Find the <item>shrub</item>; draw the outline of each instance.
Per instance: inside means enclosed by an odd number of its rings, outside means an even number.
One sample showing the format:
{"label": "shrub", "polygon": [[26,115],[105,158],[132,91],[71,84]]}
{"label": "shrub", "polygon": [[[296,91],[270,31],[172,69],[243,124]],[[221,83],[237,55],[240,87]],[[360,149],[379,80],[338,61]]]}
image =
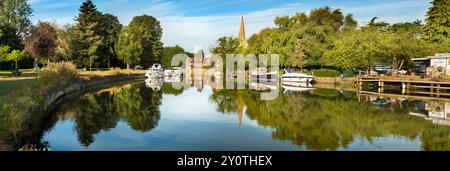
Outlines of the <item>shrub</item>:
{"label": "shrub", "polygon": [[338,70],[328,69],[320,69],[316,70],[312,70],[307,73],[311,74],[315,76],[324,77],[340,77],[341,74],[340,73]]}
{"label": "shrub", "polygon": [[69,83],[78,81],[79,77],[79,75],[75,65],[71,62],[61,62],[57,63],[49,63],[46,68],[42,69],[43,70],[38,71],[38,87],[41,92],[45,92],[49,90]]}
{"label": "shrub", "polygon": [[109,74],[112,75],[120,75],[122,72],[121,68],[117,67],[112,67],[111,69],[110,67]]}

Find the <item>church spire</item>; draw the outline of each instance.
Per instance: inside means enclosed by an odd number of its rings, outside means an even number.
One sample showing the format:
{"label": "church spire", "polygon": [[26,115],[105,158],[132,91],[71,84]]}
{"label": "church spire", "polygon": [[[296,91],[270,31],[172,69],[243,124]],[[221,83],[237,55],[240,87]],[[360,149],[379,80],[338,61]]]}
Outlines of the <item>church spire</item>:
{"label": "church spire", "polygon": [[245,48],[247,48],[248,45],[246,40],[245,33],[244,18],[245,17],[241,16],[240,32],[239,33],[239,46]]}

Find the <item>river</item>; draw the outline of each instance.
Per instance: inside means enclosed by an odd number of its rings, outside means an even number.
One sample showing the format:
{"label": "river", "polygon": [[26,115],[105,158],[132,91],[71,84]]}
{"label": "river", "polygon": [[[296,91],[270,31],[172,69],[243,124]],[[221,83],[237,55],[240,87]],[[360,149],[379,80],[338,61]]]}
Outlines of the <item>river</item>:
{"label": "river", "polygon": [[450,120],[445,119],[450,116],[450,102],[437,100],[417,100],[401,98],[389,98],[372,95],[364,95],[349,91],[339,91],[332,89],[322,89],[318,88],[306,91],[287,91],[282,87],[275,87],[280,90],[276,100],[260,100],[260,91],[249,89],[214,89],[210,86],[198,87],[187,87],[181,90],[175,89],[168,83],[162,83],[157,88],[147,86],[143,81],[113,87],[85,94],[63,103],[52,113],[40,141],[54,151],[110,150],[114,151],[195,150],[305,150],[431,150],[450,150]]}

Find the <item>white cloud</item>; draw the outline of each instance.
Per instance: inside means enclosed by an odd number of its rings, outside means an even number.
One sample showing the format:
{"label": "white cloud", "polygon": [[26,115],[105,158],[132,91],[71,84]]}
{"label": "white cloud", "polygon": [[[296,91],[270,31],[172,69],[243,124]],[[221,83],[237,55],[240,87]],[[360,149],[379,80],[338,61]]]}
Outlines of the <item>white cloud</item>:
{"label": "white cloud", "polygon": [[[166,16],[158,18],[160,21],[164,30],[163,39],[165,46],[170,46],[178,44],[187,50],[193,51],[195,47],[200,47],[198,46],[204,47],[206,54],[210,46],[214,45],[217,38],[223,36],[237,36],[239,32],[240,21],[241,15],[223,15],[221,16],[201,16],[197,17],[179,16]],[[290,4],[288,5],[271,9],[244,14],[245,25],[246,29],[246,35],[248,36],[259,31],[260,29],[273,26],[273,21],[276,16],[285,15],[289,15],[298,10],[300,4]]]}

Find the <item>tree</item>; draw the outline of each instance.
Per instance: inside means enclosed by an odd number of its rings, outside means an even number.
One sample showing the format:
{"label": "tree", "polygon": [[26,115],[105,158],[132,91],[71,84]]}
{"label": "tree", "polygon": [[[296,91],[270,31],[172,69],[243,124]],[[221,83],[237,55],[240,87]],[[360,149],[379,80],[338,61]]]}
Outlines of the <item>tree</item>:
{"label": "tree", "polygon": [[122,28],[122,26],[116,16],[109,14],[103,14],[100,23],[102,42],[102,50],[103,55],[105,55],[107,67],[110,68],[112,64],[112,61],[117,57],[116,53],[115,46],[118,40],[119,35]]}
{"label": "tree", "polygon": [[289,61],[292,66],[296,67],[300,67],[300,70],[303,71],[303,68],[307,62],[307,57],[302,46],[301,47],[300,42],[297,42],[294,47],[294,52],[292,56]]}
{"label": "tree", "polygon": [[27,37],[28,30],[31,25],[31,22],[29,18],[31,17],[32,11],[32,10],[27,0],[4,0],[0,1],[0,23],[5,23],[16,29],[16,30],[15,34],[23,39],[26,35]]}
{"label": "tree", "polygon": [[221,57],[225,59],[227,54],[234,54],[239,45],[239,43],[238,39],[234,37],[225,36],[218,39],[216,45],[210,48],[210,52],[216,54],[220,55]]}
{"label": "tree", "polygon": [[126,121],[131,128],[138,131],[145,132],[149,131],[157,126],[159,121],[160,117],[159,105],[161,104],[161,96],[160,92],[153,92],[149,89],[143,87],[139,87],[135,85],[130,85],[132,86],[122,88],[114,97],[114,104],[115,102],[117,112],[120,114],[124,121]]}
{"label": "tree", "polygon": [[377,29],[366,29],[350,31],[336,38],[333,44],[333,48],[324,54],[323,62],[326,66],[335,67],[341,69],[348,69],[365,68],[375,64],[390,64],[394,70],[399,70],[404,66],[410,63],[412,58],[422,57],[431,54],[434,50],[433,46],[420,39],[415,35],[408,31],[388,31],[392,28],[386,27],[386,31],[381,31]]}
{"label": "tree", "polygon": [[[291,16],[287,16],[277,17],[274,22],[277,27],[273,28],[267,28],[262,30],[258,33],[253,35],[249,38],[249,46],[248,51],[252,53],[261,54],[261,53],[270,54],[275,53],[280,55],[280,66],[298,66],[299,63],[294,64],[291,62],[299,62],[298,59],[299,50],[295,46],[301,47],[301,50],[308,59],[306,64],[303,65],[306,67],[313,68],[322,67],[324,63],[321,63],[324,53],[329,50],[336,36],[348,30],[352,30],[357,26],[357,22],[353,18],[351,14],[344,16],[340,9],[332,9],[328,7],[321,7],[323,8],[313,9],[308,16],[304,13],[297,13]],[[296,48],[298,52],[294,52]]]}
{"label": "tree", "polygon": [[164,47],[163,52],[163,56],[161,60],[161,64],[166,67],[170,67],[171,66],[171,62],[173,57],[178,54],[184,54],[185,52],[185,51],[181,46],[177,45],[174,46]]}
{"label": "tree", "polygon": [[71,54],[75,57],[75,62],[80,66],[88,67],[91,69],[93,65],[99,66],[93,62],[99,57],[98,51],[99,47],[102,41],[100,34],[99,22],[101,19],[101,13],[97,11],[95,6],[91,0],[86,0],[81,6],[79,10],[80,12],[77,18],[75,19],[76,23],[73,27],[69,29],[69,46],[71,50]]}
{"label": "tree", "polygon": [[335,40],[334,43],[334,47],[329,51],[325,52],[323,57],[322,62],[326,66],[335,67],[341,69],[347,69],[364,68],[368,67],[372,64],[376,63],[381,62],[378,55],[381,50],[381,43],[382,34],[370,31],[361,31],[357,30],[357,31],[348,32]]}
{"label": "tree", "polygon": [[340,29],[343,25],[344,19],[344,17],[340,9],[337,9],[333,10],[329,7],[321,7],[323,8],[314,9],[311,11],[308,17],[308,22],[314,24],[314,25],[331,26],[332,29],[336,31]]}
{"label": "tree", "polygon": [[405,65],[410,62],[412,58],[416,58],[425,56],[430,55],[434,52],[434,47],[424,41],[419,39],[414,35],[412,35],[407,32],[396,32],[394,33],[387,33],[383,34],[383,40],[380,44],[382,48],[380,53],[384,60],[382,61],[390,62],[394,70],[399,70]]}
{"label": "tree", "polygon": [[142,38],[140,34],[139,28],[133,27],[127,27],[122,30],[119,36],[118,43],[117,41],[116,47],[118,58],[123,61],[127,65],[127,69],[130,69],[130,66],[139,62],[142,56],[144,49],[142,45]]}
{"label": "tree", "polygon": [[152,63],[156,62],[160,62],[160,58],[162,57],[163,45],[161,41],[162,33],[162,29],[158,20],[152,16],[145,15],[141,16],[137,16],[133,18],[128,27],[138,35],[140,36],[141,45],[143,49],[143,52],[140,57],[140,65],[146,67],[150,67]]}
{"label": "tree", "polygon": [[344,29],[354,29],[356,28],[358,24],[357,21],[356,22],[353,18],[353,15],[351,14],[349,14],[345,16],[343,26]]}
{"label": "tree", "polygon": [[18,70],[18,61],[24,58],[25,56],[26,58],[26,55],[24,51],[15,50],[14,49],[11,53],[6,56],[6,61],[14,61],[14,69],[17,70]]}
{"label": "tree", "polygon": [[6,61],[6,59],[10,49],[10,47],[6,45],[0,45],[0,62],[5,61]]}
{"label": "tree", "polygon": [[425,20],[426,23],[424,27],[424,39],[430,42],[439,44],[444,43],[449,43],[450,41],[450,10],[449,5],[450,7],[450,1],[448,0],[434,0],[431,2],[432,6],[428,9],[427,16]]}
{"label": "tree", "polygon": [[17,29],[10,24],[0,22],[0,45],[3,45],[8,46],[12,49],[23,49],[23,44],[21,38],[16,34],[17,30]]}
{"label": "tree", "polygon": [[44,58],[50,60],[50,56],[51,57],[55,55],[57,36],[56,30],[52,27],[50,23],[46,22],[39,22],[37,26],[32,28],[30,36],[26,38],[25,43],[25,50],[30,54],[32,58],[34,58],[36,62]]}
{"label": "tree", "polygon": [[52,23],[53,28],[56,30],[57,34],[57,38],[56,45],[57,43],[56,50],[56,54],[54,60],[57,61],[68,61],[72,59],[70,55],[70,52],[68,38],[68,30],[70,27],[70,25],[66,25],[61,28],[56,23]]}

